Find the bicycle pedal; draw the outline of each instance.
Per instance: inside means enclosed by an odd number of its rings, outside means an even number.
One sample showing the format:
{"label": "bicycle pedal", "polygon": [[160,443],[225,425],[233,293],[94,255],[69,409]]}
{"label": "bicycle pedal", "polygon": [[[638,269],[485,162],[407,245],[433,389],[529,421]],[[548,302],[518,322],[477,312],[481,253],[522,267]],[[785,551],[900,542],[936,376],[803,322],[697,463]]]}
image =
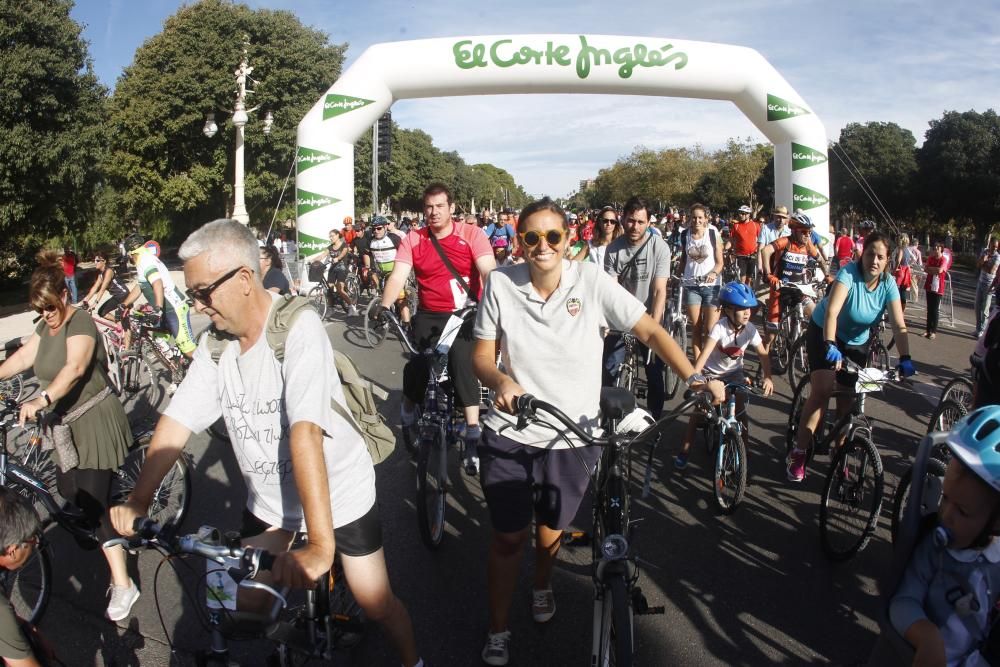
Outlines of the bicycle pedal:
{"label": "bicycle pedal", "polygon": [[661,605],[657,605],[659,606],[648,607],[640,612],[637,608],[634,612],[635,615],[660,615],[665,614],[665,606]]}
{"label": "bicycle pedal", "polygon": [[562,536],[562,544],[573,547],[578,546],[586,546],[591,544],[591,537],[586,531],[565,531]]}

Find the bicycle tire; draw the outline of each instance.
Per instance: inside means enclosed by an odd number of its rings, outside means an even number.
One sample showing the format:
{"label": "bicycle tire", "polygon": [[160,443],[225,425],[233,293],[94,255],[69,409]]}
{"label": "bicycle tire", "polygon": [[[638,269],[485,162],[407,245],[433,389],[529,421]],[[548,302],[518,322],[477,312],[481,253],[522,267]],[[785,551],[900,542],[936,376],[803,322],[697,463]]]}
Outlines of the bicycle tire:
{"label": "bicycle tire", "polygon": [[805,334],[801,334],[794,342],[789,353],[789,362],[787,372],[790,386],[795,388],[801,378],[809,376],[810,370]]}
{"label": "bicycle tire", "polygon": [[956,377],[947,383],[943,389],[940,401],[953,400],[961,404],[967,411],[971,411],[973,406],[974,387],[971,381],[963,377]]}
{"label": "bicycle tire", "polygon": [[376,322],[372,321],[370,315],[375,308],[381,307],[381,295],[376,295],[370,301],[364,312],[364,331],[366,340],[372,349],[378,347],[386,337],[388,332],[388,324],[384,317]]}
{"label": "bicycle tire", "polygon": [[820,535],[823,551],[830,560],[841,562],[852,558],[867,546],[875,530],[881,508],[884,489],[884,476],[881,458],[869,435],[855,432],[836,454],[829,469],[824,488],[820,510]]}
{"label": "bicycle tire", "polygon": [[[786,456],[790,454],[796,443],[797,439],[797,434],[803,408],[808,396],[810,382],[810,378],[808,375],[801,378],[798,383],[794,386],[789,415],[786,430]],[[810,446],[810,456],[812,449]]]}
{"label": "bicycle tire", "polygon": [[23,393],[24,386],[24,382],[22,374],[18,373],[4,380],[0,381],[0,399],[7,400],[20,401]]}
{"label": "bicycle tire", "polygon": [[716,451],[713,483],[715,500],[720,511],[724,514],[730,514],[734,512],[744,497],[748,474],[747,468],[748,460],[744,441],[737,429],[729,428],[725,434],[722,445]]}
{"label": "bicycle tire", "polygon": [[327,316],[329,306],[326,288],[322,285],[317,285],[310,289],[307,297],[310,301],[312,306],[319,316],[321,320],[325,320]]}
{"label": "bicycle tire", "polygon": [[417,493],[416,498],[418,526],[421,538],[426,547],[433,550],[439,548],[443,540],[445,529],[447,501],[447,481],[446,477],[447,451],[446,437],[443,424],[436,429],[432,438],[423,440],[419,443],[417,465]]}
{"label": "bicycle tire", "polygon": [[13,607],[18,617],[33,625],[40,623],[50,599],[52,586],[51,559],[47,545],[40,544],[20,568],[13,571],[0,568],[0,590]]}
{"label": "bicycle tire", "polygon": [[595,613],[599,615],[599,638],[596,664],[602,667],[631,667],[634,659],[633,636],[633,613],[629,591],[624,575],[615,573],[607,576],[603,583],[603,593],[600,600],[595,601]]}
{"label": "bicycle tire", "polygon": [[341,304],[345,311],[349,311],[351,304],[357,304],[360,297],[360,284],[357,276],[353,274],[350,274],[346,277],[344,290],[348,297],[348,301],[341,300]]}
{"label": "bicycle tire", "polygon": [[[912,464],[901,477],[894,496],[890,527],[892,543],[895,544],[904,511],[909,500],[909,492],[912,481],[913,467]],[[932,455],[927,461],[926,473],[931,474],[943,479],[948,464]],[[931,508],[925,506],[921,508],[922,516],[936,513],[937,507]]]}
{"label": "bicycle tire", "polygon": [[[57,491],[57,467],[51,451],[47,451],[42,449],[38,427],[22,429],[15,439],[14,444],[14,457],[29,474],[44,485],[58,505],[64,501]],[[44,525],[50,518],[50,514],[47,508],[41,501],[38,495],[23,485],[17,484],[14,489],[33,507]]]}
{"label": "bicycle tire", "polygon": [[[681,384],[682,379],[673,369],[669,363],[664,363],[665,385],[665,397],[669,400],[674,398]],[[675,320],[670,323],[668,331],[685,355],[687,354],[687,338],[686,327],[683,321],[679,320]]]}
{"label": "bicycle tire", "polygon": [[769,350],[772,358],[772,370],[774,375],[781,375],[785,374],[788,366],[789,350],[790,346],[787,333],[783,330],[779,329],[776,333]]}
{"label": "bicycle tire", "polygon": [[340,561],[336,561],[323,579],[326,585],[322,590],[327,592],[323,612],[330,616],[332,636],[327,638],[330,648],[337,650],[349,649],[357,645],[364,638],[366,617],[364,611],[354,597],[345,579]]}
{"label": "bicycle tire", "polygon": [[883,371],[890,371],[890,360],[889,353],[884,343],[880,340],[875,340],[869,349],[868,360],[868,365]]}
{"label": "bicycle tire", "polygon": [[[182,524],[190,505],[192,492],[191,477],[186,458],[182,455],[172,466],[155,491],[146,515],[151,519],[162,525],[168,523],[178,527]],[[149,445],[143,444],[130,451],[125,460],[112,477],[110,496],[110,505],[124,504],[134,488],[145,460]]]}
{"label": "bicycle tire", "polygon": [[159,382],[159,377],[147,360],[140,354],[133,352],[122,354],[123,386],[122,404],[129,416],[130,422],[134,423],[147,420],[156,413],[161,399],[163,390]]}
{"label": "bicycle tire", "polygon": [[950,431],[956,422],[966,415],[968,411],[962,403],[949,399],[940,402],[931,417],[928,423],[927,433]]}

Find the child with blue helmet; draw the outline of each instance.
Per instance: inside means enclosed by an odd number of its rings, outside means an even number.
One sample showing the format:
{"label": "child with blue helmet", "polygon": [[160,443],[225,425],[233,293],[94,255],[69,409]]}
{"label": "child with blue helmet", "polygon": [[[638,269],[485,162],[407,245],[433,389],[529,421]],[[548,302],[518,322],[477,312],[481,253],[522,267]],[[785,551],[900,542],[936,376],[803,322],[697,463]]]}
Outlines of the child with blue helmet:
{"label": "child with blue helmet", "polygon": [[997,606],[1000,598],[1000,476],[1000,406],[992,405],[977,409],[958,422],[948,436],[947,443],[953,457],[947,466],[938,516],[939,528],[920,542],[911,557],[900,586],[892,598],[889,613],[893,626],[915,649],[914,665],[959,665],[964,666],[999,664],[986,657],[990,630],[997,617]]}
{"label": "child with blue helmet", "polygon": [[[703,373],[711,379],[717,379],[726,384],[745,381],[743,370],[744,353],[751,345],[759,356],[764,377],[762,388],[764,395],[770,395],[773,391],[769,359],[758,331],[750,321],[752,311],[758,304],[755,294],[747,284],[733,281],[723,286],[720,293],[722,316],[713,326],[694,365],[695,373]],[[681,451],[676,457],[674,463],[679,470],[686,467],[690,448],[700,418],[696,415],[689,420]],[[747,434],[747,417],[745,409],[745,395],[739,394],[736,398],[736,412]]]}

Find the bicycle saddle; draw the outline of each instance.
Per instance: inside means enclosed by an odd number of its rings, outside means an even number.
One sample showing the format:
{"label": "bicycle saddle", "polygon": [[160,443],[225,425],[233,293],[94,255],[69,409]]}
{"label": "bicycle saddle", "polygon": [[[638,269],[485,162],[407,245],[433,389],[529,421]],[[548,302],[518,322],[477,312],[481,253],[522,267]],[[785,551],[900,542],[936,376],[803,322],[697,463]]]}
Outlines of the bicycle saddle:
{"label": "bicycle saddle", "polygon": [[636,406],[636,400],[634,395],[627,389],[615,387],[602,387],[600,398],[600,409],[602,416],[606,419],[612,419],[617,420],[623,418],[634,410]]}

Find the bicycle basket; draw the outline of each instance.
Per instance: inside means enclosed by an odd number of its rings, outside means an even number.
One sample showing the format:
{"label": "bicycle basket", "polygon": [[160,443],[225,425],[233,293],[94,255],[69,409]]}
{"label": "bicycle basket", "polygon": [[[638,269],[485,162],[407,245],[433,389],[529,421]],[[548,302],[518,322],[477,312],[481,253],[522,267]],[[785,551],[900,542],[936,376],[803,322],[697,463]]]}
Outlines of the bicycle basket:
{"label": "bicycle basket", "polygon": [[310,282],[319,282],[325,278],[325,268],[323,262],[315,261],[309,264],[308,273],[308,278]]}

